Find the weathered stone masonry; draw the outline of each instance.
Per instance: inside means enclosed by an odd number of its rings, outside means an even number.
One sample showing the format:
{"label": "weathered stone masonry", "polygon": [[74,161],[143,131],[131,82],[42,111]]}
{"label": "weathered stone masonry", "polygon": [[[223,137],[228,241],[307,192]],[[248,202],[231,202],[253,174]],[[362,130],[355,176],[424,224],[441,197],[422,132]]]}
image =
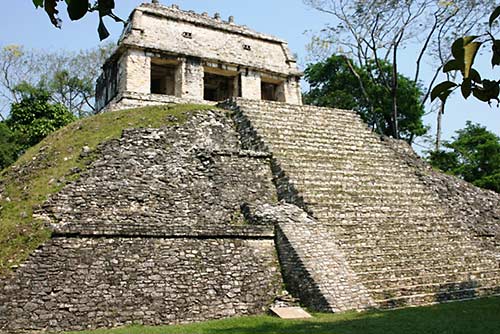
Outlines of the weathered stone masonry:
{"label": "weathered stone masonry", "polygon": [[[195,114],[186,124],[171,128],[126,130],[121,139],[109,142],[100,148],[100,158],[76,181],[51,198],[38,214],[50,223],[54,232],[53,239],[42,247],[0,287],[0,329],[80,329],[140,322],[148,324],[185,322],[261,312],[280,290],[282,276],[287,288],[309,308],[325,311],[416,305],[499,294],[498,217],[496,211],[499,196],[459,182],[462,190],[448,191],[443,189],[455,186],[449,177],[430,174],[413,158],[404,156],[399,145],[392,145],[372,134],[353,112],[239,99],[226,104],[233,112],[234,125],[220,110]],[[451,205],[455,198],[464,203],[467,196],[475,192],[491,204],[483,206],[470,200],[463,209]],[[269,205],[276,202],[275,195],[289,204]],[[279,270],[275,248],[281,265]]]}
{"label": "weathered stone masonry", "polygon": [[267,154],[240,150],[238,137],[226,116],[220,111],[196,113],[185,125],[159,129],[138,129],[125,131],[121,139],[108,142],[99,149],[100,158],[74,183],[69,185],[49,200],[38,214],[52,226],[53,238],[39,249],[16,271],[11,279],[3,280],[0,286],[0,330],[78,329],[115,326],[132,323],[163,324],[195,321],[263,312],[280,290],[281,278],[275,253],[273,225],[249,225],[244,221],[240,206],[246,205],[254,206],[275,201],[274,188]]}
{"label": "weathered stone masonry", "polygon": [[145,3],[136,8],[131,15],[119,43],[117,50],[104,66],[104,72],[97,83],[97,109],[112,109],[150,104],[158,104],[174,101],[179,98],[196,101],[222,101],[232,97],[271,100],[297,104],[301,104],[301,96],[299,80],[302,74],[297,68],[295,59],[288,48],[287,42],[272,36],[255,32],[244,26],[236,25],[233,19],[225,22],[217,14],[213,19],[207,15],[181,10],[176,6],[168,7],[158,4]]}
{"label": "weathered stone masonry", "polygon": [[0,280],[0,332],[80,329],[115,326],[132,323],[167,324],[262,313],[281,289],[282,283],[306,306],[319,311],[402,307],[500,294],[500,196],[433,170],[418,158],[406,144],[374,135],[354,112],[301,105],[300,74],[285,42],[220,19],[156,4],[144,4],[135,9],[120,40],[118,49],[106,64],[97,87],[98,109],[109,110],[153,104],[192,103],[214,104],[222,99],[231,116],[217,109],[191,114],[185,124],[157,129],[126,129],[120,139],[103,143],[96,154],[99,158],[75,181],[50,198],[36,214],[48,224],[53,232],[52,239],[34,252],[8,279]]}
{"label": "weathered stone masonry", "polygon": [[[471,298],[500,293],[500,262],[498,242],[500,221],[496,208],[500,206],[500,195],[484,191],[451,177],[416,167],[416,158],[402,157],[400,152],[372,133],[354,112],[307,106],[299,106],[281,103],[236,99],[225,104],[235,111],[234,117],[245,148],[272,152],[272,165],[279,198],[302,208],[315,218],[312,222],[299,224],[288,229],[278,226],[278,249],[286,246],[286,251],[279,254],[289,254],[294,259],[280,258],[285,283],[312,308],[333,311],[346,308],[397,307]],[[351,296],[345,299],[340,297],[344,291],[351,291]],[[309,296],[323,295],[315,304]],[[311,260],[311,254],[318,254],[317,262]],[[299,267],[290,267],[289,262],[299,263]],[[296,276],[306,278],[297,283]],[[343,274],[339,274],[338,268],[344,268]],[[334,264],[321,266],[332,260]],[[471,194],[475,199],[467,199]]]}

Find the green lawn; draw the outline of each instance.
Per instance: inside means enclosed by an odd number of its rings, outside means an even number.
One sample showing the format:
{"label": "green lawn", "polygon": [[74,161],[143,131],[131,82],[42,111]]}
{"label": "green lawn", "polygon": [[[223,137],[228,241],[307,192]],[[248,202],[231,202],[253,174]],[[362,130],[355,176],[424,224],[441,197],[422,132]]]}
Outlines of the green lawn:
{"label": "green lawn", "polygon": [[450,334],[500,334],[500,297],[494,297],[471,301],[389,311],[378,311],[359,313],[354,312],[339,314],[314,314],[314,319],[297,321],[287,321],[268,316],[261,316],[237,318],[180,326],[149,327],[135,326],[111,330],[102,330],[78,332],[72,333],[85,334],[171,334],[175,333],[190,334],[329,334]]}

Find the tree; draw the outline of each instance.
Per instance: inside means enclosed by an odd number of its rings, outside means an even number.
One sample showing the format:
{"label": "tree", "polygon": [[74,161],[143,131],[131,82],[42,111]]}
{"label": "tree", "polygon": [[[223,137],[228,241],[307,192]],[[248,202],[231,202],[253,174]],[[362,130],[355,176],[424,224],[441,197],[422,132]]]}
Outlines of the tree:
{"label": "tree", "polygon": [[19,149],[19,145],[17,142],[17,137],[9,128],[4,122],[0,122],[0,170],[1,170],[10,165],[15,161],[18,155]]}
{"label": "tree", "polygon": [[500,193],[500,138],[480,125],[467,122],[466,127],[456,132],[457,136],[452,138],[454,140],[443,145],[450,150],[444,151],[432,152],[429,159],[432,165],[444,171],[460,177],[466,181],[470,182],[477,186],[495,191]]}
{"label": "tree", "polygon": [[100,73],[102,65],[112,52],[115,46],[110,43],[100,47],[76,52],[66,51],[46,51],[26,49],[21,46],[9,45],[0,49],[0,106],[5,112],[14,103],[19,102],[21,98],[21,92],[15,88],[23,82],[35,86],[43,86],[45,90],[50,92],[51,101],[55,103],[62,103],[74,114],[78,117],[82,117],[94,111],[95,82]]}
{"label": "tree", "polygon": [[[380,60],[378,65],[373,61],[362,67],[355,65],[352,60],[344,56],[334,55],[324,61],[308,65],[305,71],[305,79],[310,83],[310,90],[304,97],[306,103],[316,105],[356,110],[369,125],[373,129],[381,134],[390,135],[394,133],[391,110],[392,100],[391,92],[383,83],[383,77],[394,71],[392,66]],[[427,130],[422,123],[422,117],[424,113],[424,107],[419,103],[423,93],[413,81],[398,73],[399,88],[397,93],[399,102],[398,107],[398,136],[411,143],[415,137],[425,134]]]}
{"label": "tree", "polygon": [[456,89],[460,88],[462,95],[466,99],[471,95],[480,101],[489,103],[494,99],[499,105],[500,85],[500,80],[482,79],[480,73],[473,67],[475,62],[476,57],[479,52],[481,47],[487,43],[491,44],[491,63],[493,67],[500,65],[500,40],[496,39],[491,30],[495,22],[500,15],[500,5],[491,13],[488,24],[489,30],[485,33],[481,35],[475,35],[462,37],[454,41],[451,48],[453,58],[446,63],[443,69],[446,74],[460,72],[463,81],[459,84],[449,80],[442,82],[435,86],[432,92],[432,99],[439,98],[444,104],[451,93]]}
{"label": "tree", "polygon": [[[485,9],[492,6],[491,2],[486,0],[470,1],[410,0],[406,1],[380,0],[365,1],[361,0],[303,0],[306,4],[324,13],[331,15],[335,19],[334,23],[325,27],[320,34],[313,37],[310,50],[332,53],[331,46],[337,47],[336,53],[341,53],[355,60],[357,66],[364,66],[373,61],[383,74],[382,82],[391,93],[392,120],[394,132],[393,136],[397,137],[398,121],[398,100],[399,78],[398,73],[401,51],[411,44],[414,50],[404,58],[413,60],[415,64],[415,72],[411,79],[418,84],[422,78],[422,66],[427,63],[432,64],[431,73],[435,73],[424,83],[425,91],[420,104],[424,105],[429,98],[431,89],[442,67],[450,58],[450,52],[443,47],[447,41],[481,28],[477,23],[485,14]],[[393,64],[393,70],[390,74],[382,70],[383,62]],[[444,112],[443,106],[439,112]]]}
{"label": "tree", "polygon": [[[110,35],[103,21],[103,17],[108,16],[118,22],[126,23],[112,12],[115,7],[114,0],[96,0],[92,6],[89,0],[65,0],[69,17],[73,21],[82,19],[87,13],[93,12],[97,12],[99,16],[98,34],[101,40],[106,39]],[[36,8],[40,7],[44,8],[52,24],[57,28],[61,28],[62,24],[62,20],[58,16],[59,13],[58,8],[58,3],[63,0],[32,0]]]}
{"label": "tree", "polygon": [[38,72],[38,64],[40,63],[38,57],[33,53],[24,49],[22,46],[16,45],[8,45],[0,48],[0,101],[1,99],[0,111],[10,107],[11,104],[15,102],[19,102],[19,95],[15,88],[22,82],[27,82],[31,84],[35,83],[34,73]]}
{"label": "tree", "polygon": [[22,151],[38,143],[49,134],[73,121],[76,118],[61,104],[50,102],[50,93],[42,87],[34,87],[26,83],[18,85],[17,89],[22,96],[20,101],[12,104],[10,114],[5,123],[11,131],[15,132],[19,135],[18,140]]}

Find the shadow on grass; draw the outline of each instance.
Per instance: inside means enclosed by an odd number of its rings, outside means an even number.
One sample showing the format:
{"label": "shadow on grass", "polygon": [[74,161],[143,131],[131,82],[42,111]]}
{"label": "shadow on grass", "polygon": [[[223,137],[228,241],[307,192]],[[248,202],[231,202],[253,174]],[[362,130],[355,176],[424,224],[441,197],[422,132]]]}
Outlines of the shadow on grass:
{"label": "shadow on grass", "polygon": [[351,313],[332,316],[332,315],[319,314],[313,321],[280,321],[271,317],[252,325],[246,322],[239,325],[235,325],[224,328],[216,328],[208,329],[199,333],[208,334],[248,334],[252,333],[281,334],[384,334],[394,333],[415,334],[487,334],[500,333],[500,298],[490,298],[462,303],[453,303],[421,308],[414,308],[392,311],[360,313]]}

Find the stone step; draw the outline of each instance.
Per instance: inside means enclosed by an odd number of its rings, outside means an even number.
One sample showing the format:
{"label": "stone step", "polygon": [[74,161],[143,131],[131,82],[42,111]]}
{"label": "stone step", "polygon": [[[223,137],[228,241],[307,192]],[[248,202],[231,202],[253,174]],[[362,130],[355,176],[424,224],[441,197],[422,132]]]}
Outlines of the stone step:
{"label": "stone step", "polygon": [[340,159],[345,158],[351,158],[355,159],[359,157],[369,157],[381,161],[394,161],[395,156],[393,152],[381,146],[377,146],[375,142],[367,145],[366,140],[361,147],[352,143],[346,144],[346,138],[340,138],[337,142],[331,139],[325,143],[318,140],[312,140],[302,137],[295,137],[295,141],[287,140],[280,140],[273,138],[266,137],[266,143],[272,147],[274,154],[278,154],[281,152],[285,152],[289,155],[310,154],[318,155],[322,153],[330,158]]}
{"label": "stone step", "polygon": [[[302,195],[311,198],[336,198],[349,200],[354,199],[372,198],[375,200],[386,197],[390,198],[395,196],[400,199],[403,196],[407,198],[413,198],[413,202],[417,204],[419,200],[431,200],[431,203],[436,203],[438,199],[436,195],[421,187],[416,186],[412,193],[410,184],[404,184],[394,185],[391,187],[371,186],[367,184],[346,183],[344,184],[333,184],[326,180],[319,186],[319,182],[314,182],[302,181],[292,174],[288,175],[291,184],[301,191]],[[384,204],[391,204],[387,199]]]}
{"label": "stone step", "polygon": [[[331,159],[320,162],[310,163],[305,160],[304,161],[289,159],[280,156],[278,159],[279,164],[290,169],[285,171],[288,173],[294,173],[304,175],[305,179],[316,176],[318,179],[324,174],[325,179],[340,179],[343,177],[354,177],[370,179],[371,178],[376,180],[380,178],[384,180],[394,181],[395,172],[388,172],[384,169],[378,170],[357,170],[355,171],[332,168]],[[410,177],[415,178],[415,173],[409,169],[406,168],[401,170],[399,174],[396,174],[401,178]]]}
{"label": "stone step", "polygon": [[358,175],[358,173],[383,172],[387,177],[392,175],[404,182],[403,177],[413,175],[410,170],[406,169],[408,166],[402,162],[389,160],[383,161],[372,160],[364,157],[357,158],[353,156],[348,159],[341,160],[337,160],[334,154],[330,155],[324,155],[307,153],[299,154],[288,150],[285,157],[280,156],[279,152],[273,151],[274,155],[280,165],[289,167],[293,166],[292,161],[296,164],[301,163],[309,163],[309,166],[297,167],[291,170],[287,170],[288,173],[301,172],[315,172],[317,164],[325,163],[325,168],[333,171],[336,170],[340,170],[347,171],[353,175]]}
{"label": "stone step", "polygon": [[363,258],[379,258],[395,256],[405,257],[414,256],[426,252],[434,251],[439,255],[440,253],[453,254],[459,251],[464,252],[467,250],[472,250],[472,253],[477,253],[477,248],[474,244],[474,240],[465,240],[465,238],[454,238],[457,240],[451,240],[446,244],[436,244],[424,242],[425,243],[405,244],[404,246],[392,245],[365,245],[361,242],[357,243],[345,243],[347,244],[338,243],[348,258],[353,259],[359,256],[358,254],[364,254]]}
{"label": "stone step", "polygon": [[389,212],[391,208],[395,208],[398,207],[405,210],[404,212],[408,212],[412,210],[428,210],[436,206],[434,205],[435,201],[432,197],[419,199],[420,202],[412,201],[408,198],[402,198],[402,195],[394,194],[385,196],[385,197],[380,194],[376,196],[354,197],[344,196],[338,195],[334,198],[326,197],[321,197],[315,198],[311,196],[304,196],[303,194],[299,193],[305,199],[305,203],[313,208],[317,207],[337,209],[343,209],[347,206],[351,208],[352,210],[357,209],[365,211],[374,210],[382,210]]}
{"label": "stone step", "polygon": [[481,259],[475,254],[470,253],[454,254],[449,253],[448,256],[441,254],[441,256],[432,258],[425,258],[415,253],[415,257],[405,256],[399,259],[387,259],[386,261],[358,263],[349,260],[351,267],[357,274],[359,278],[362,282],[376,280],[409,278],[422,275],[427,276],[440,275],[446,273],[495,270],[496,267],[494,261],[487,259]]}
{"label": "stone step", "polygon": [[[404,287],[425,285],[426,284],[444,284],[452,282],[459,282],[475,280],[479,280],[479,281],[496,278],[496,279],[500,279],[500,270],[494,270],[458,272],[448,272],[440,274],[423,275],[408,277],[378,279],[365,281],[361,282],[364,286],[373,290],[390,289],[398,289]],[[441,283],[434,283],[439,282]]]}
{"label": "stone step", "polygon": [[429,293],[425,293],[417,295],[380,299],[375,301],[379,308],[398,308],[407,306],[426,305],[445,302],[448,301],[457,301],[468,300],[486,296],[500,295],[500,286],[483,286],[477,288],[457,290],[451,292]]}
{"label": "stone step", "polygon": [[[293,127],[300,129],[299,125],[308,128],[324,129],[326,128],[343,130],[356,129],[361,129],[367,133],[371,133],[371,131],[367,125],[359,118],[357,116],[337,114],[307,114],[299,112],[292,113],[278,112],[266,110],[256,110],[246,109],[244,111],[246,117],[256,124],[261,124],[269,126],[273,124],[279,125],[283,128],[289,129],[293,129]],[[347,125],[350,127],[346,127],[341,125]]]}
{"label": "stone step", "polygon": [[393,152],[381,144],[381,139],[369,132],[361,133],[362,129],[355,130],[353,129],[346,130],[330,129],[320,129],[313,127],[309,128],[303,127],[297,130],[300,124],[284,127],[274,124],[267,125],[259,122],[254,122],[257,133],[261,138],[265,138],[266,142],[273,144],[278,148],[281,144],[284,147],[294,147],[301,143],[318,145],[318,147],[337,147],[352,151],[366,151],[373,149],[383,151],[387,154]]}
{"label": "stone step", "polygon": [[[383,179],[376,180],[363,176],[351,175],[322,175],[322,172],[312,169],[310,170],[296,169],[292,172],[286,174],[292,178],[295,185],[303,185],[308,187],[312,187],[316,191],[326,192],[340,188],[346,191],[358,191],[358,189],[379,190],[390,192],[402,191],[410,189],[411,183],[408,178],[404,181],[392,175],[385,175]],[[420,184],[415,184],[414,189],[418,194],[429,193],[428,189],[424,186]]]}
{"label": "stone step", "polygon": [[[372,250],[383,250],[388,252],[397,250],[401,251],[403,256],[405,251],[414,248],[421,249],[427,247],[432,247],[433,249],[440,250],[445,246],[449,244],[454,244],[458,247],[463,243],[471,243],[471,241],[467,239],[467,235],[451,235],[445,236],[440,233],[419,238],[405,237],[401,236],[397,239],[393,238],[370,239],[368,238],[360,240],[361,239],[356,239],[336,240],[336,243],[345,250],[365,251],[369,252]],[[457,252],[461,249],[457,247]]]}
{"label": "stone step", "polygon": [[436,242],[447,242],[450,237],[462,237],[464,231],[458,230],[453,230],[443,227],[441,229],[433,228],[414,229],[411,227],[407,228],[401,227],[403,228],[388,230],[381,228],[376,231],[354,229],[349,231],[344,231],[342,234],[335,230],[335,236],[339,243],[344,244],[348,244],[362,242],[368,244],[386,244],[386,241],[397,239],[399,241],[404,240],[404,243],[411,242],[418,240],[433,240]]}
{"label": "stone step", "polygon": [[[412,225],[417,228],[422,227],[441,226],[458,227],[462,224],[452,221],[456,218],[445,213],[442,208],[429,206],[422,210],[415,210],[409,211],[408,208],[401,208],[390,210],[380,207],[373,210],[350,208],[348,202],[342,207],[313,207],[313,216],[325,224],[330,225],[334,228],[347,229],[358,228],[361,230],[367,230],[374,231],[378,230],[380,226],[399,226],[404,228],[407,224],[407,218],[412,217]],[[383,219],[383,225],[378,223]]]}
{"label": "stone step", "polygon": [[359,135],[351,130],[347,131],[340,131],[331,129],[323,130],[315,128],[308,129],[307,127],[298,129],[294,128],[285,128],[270,124],[268,128],[265,125],[256,123],[258,134],[265,136],[266,141],[273,144],[277,147],[295,147],[301,144],[308,145],[314,144],[321,148],[335,147],[344,148],[349,151],[366,151],[368,154],[371,149],[375,148],[387,155],[394,154],[381,143],[379,138],[370,133],[363,135]]}
{"label": "stone step", "polygon": [[374,290],[369,290],[370,294],[376,300],[380,300],[396,298],[408,297],[416,295],[429,294],[448,293],[477,288],[483,286],[499,286],[500,280],[499,276],[492,278],[482,279],[478,281],[460,281],[450,282],[434,283],[418,285],[402,286],[394,288]]}
{"label": "stone step", "polygon": [[290,121],[297,121],[299,122],[304,119],[311,120],[327,120],[331,122],[337,120],[349,120],[362,122],[361,117],[356,112],[337,109],[319,108],[320,109],[304,108],[293,108],[278,106],[245,105],[243,104],[239,106],[241,110],[245,112],[245,115],[258,116],[262,118],[269,118],[281,116],[283,118],[277,118],[280,119]]}
{"label": "stone step", "polygon": [[[434,283],[440,282],[440,277],[447,272],[465,272],[463,273],[472,272],[484,272],[488,270],[487,264],[481,264],[473,266],[469,265],[451,264],[453,265],[443,265],[439,267],[426,268],[404,269],[396,270],[388,269],[384,272],[380,271],[358,273],[357,276],[360,282],[373,282],[378,280],[381,283],[366,283],[366,288],[373,288],[383,284],[384,280],[393,279],[395,283],[399,279],[402,283],[397,284],[400,285],[408,284],[409,281],[420,276],[425,276],[427,281]],[[396,285],[396,283],[386,284],[392,286]]]}

